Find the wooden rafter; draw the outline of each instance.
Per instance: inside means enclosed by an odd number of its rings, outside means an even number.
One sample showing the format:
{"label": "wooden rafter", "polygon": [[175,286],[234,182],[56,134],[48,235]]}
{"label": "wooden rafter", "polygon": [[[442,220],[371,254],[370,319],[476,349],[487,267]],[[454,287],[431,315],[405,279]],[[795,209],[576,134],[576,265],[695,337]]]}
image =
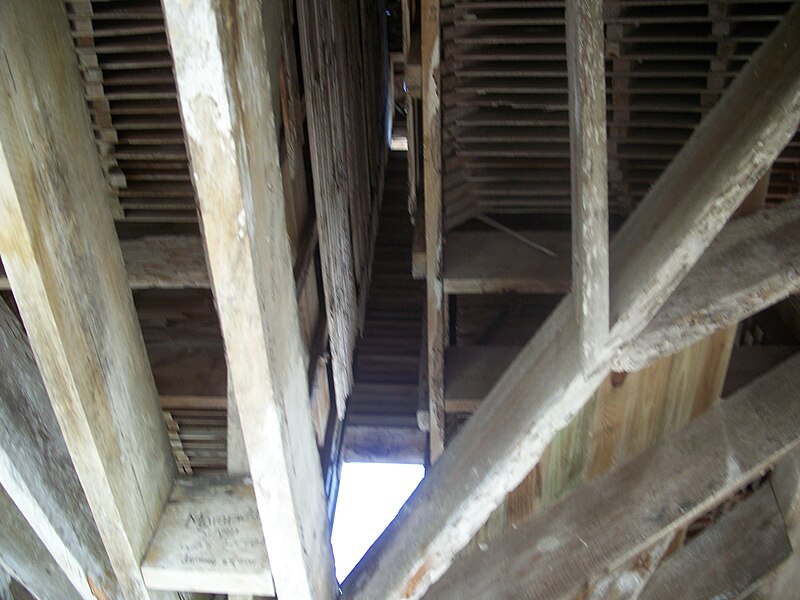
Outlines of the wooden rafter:
{"label": "wooden rafter", "polygon": [[[677,598],[684,600],[704,600],[710,598],[732,598],[743,597],[769,573],[784,561],[792,550],[782,516],[769,485],[764,485],[751,497],[736,506],[716,523],[659,566],[640,595],[641,600],[666,600]],[[715,557],[711,564],[704,565],[704,558]]]}
{"label": "wooden rafter", "polygon": [[[70,457],[26,335],[9,308],[0,301],[0,353],[5,361],[0,377],[0,486],[30,527],[29,537],[46,550],[59,573],[51,576],[66,579],[72,592],[88,600],[93,599],[92,588],[114,597],[120,593],[93,518]],[[32,590],[38,590],[46,583],[38,577],[36,569],[24,569],[17,577]]]}
{"label": "wooden rafter", "polygon": [[[548,443],[584,404],[608,372],[614,352],[625,342],[638,336],[792,136],[800,123],[800,57],[791,42],[800,35],[800,6],[795,6],[754,56],[614,239],[611,250],[611,304],[612,330],[604,355],[597,355],[593,368],[575,368],[582,363],[573,295],[568,295],[504,374],[475,415],[462,430],[392,524],[344,583],[344,590],[354,598],[418,598],[446,571],[452,560],[502,500],[536,464]],[[730,122],[740,123],[742,127],[731,129]]]}
{"label": "wooden rafter", "polygon": [[444,240],[442,198],[442,135],[440,81],[441,45],[440,0],[422,0],[421,9],[422,112],[423,150],[424,172],[426,272],[427,288],[426,313],[428,356],[427,373],[427,383],[429,415],[430,460],[434,463],[444,450],[445,417],[444,402],[444,353],[447,342],[448,321],[447,304],[442,280]]}
{"label": "wooden rafter", "polygon": [[277,84],[278,56],[267,55],[263,38],[278,35],[282,20],[263,18],[259,1],[222,5],[208,0],[188,4],[177,0],[164,2],[169,41],[172,50],[184,126],[194,168],[194,182],[199,201],[207,256],[254,489],[277,595],[300,600],[334,598],[336,589],[322,477],[313,431],[293,275],[290,244],[286,225],[273,88]]}
{"label": "wooden rafter", "polygon": [[46,1],[20,3],[4,3],[0,9],[0,47],[6,59],[0,80],[0,251],[58,421],[124,598],[137,599],[150,597],[138,567],[172,484],[175,469],[130,291],[108,201],[104,176],[97,154],[63,4]]}
{"label": "wooden rafter", "polygon": [[797,401],[797,390],[800,385],[800,357],[794,357],[661,442],[614,471],[579,488],[560,503],[491,543],[487,552],[473,552],[457,560],[444,578],[430,590],[429,597],[439,599],[471,597],[516,597],[524,592],[526,598],[570,598],[596,584],[604,575],[635,561],[636,557],[692,521],[762,474],[800,443],[800,406]]}

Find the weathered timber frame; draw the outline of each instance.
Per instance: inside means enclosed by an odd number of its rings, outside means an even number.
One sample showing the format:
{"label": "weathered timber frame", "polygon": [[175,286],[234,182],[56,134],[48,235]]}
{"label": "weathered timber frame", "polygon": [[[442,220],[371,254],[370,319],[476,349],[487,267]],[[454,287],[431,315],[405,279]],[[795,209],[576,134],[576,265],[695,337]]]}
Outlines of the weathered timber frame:
{"label": "weathered timber frame", "polygon": [[[171,597],[176,590],[315,600],[338,597],[323,483],[311,418],[277,132],[280,107],[275,104],[279,59],[265,45],[284,23],[275,4],[250,0],[241,2],[164,0],[167,27],[203,228],[203,248],[187,247],[177,276],[169,247],[149,256],[117,240],[64,13],[59,3],[31,0],[0,5],[0,48],[7,59],[0,70],[0,251],[37,364],[12,313],[0,306],[0,343],[26,380],[0,379],[0,413],[21,432],[39,422],[54,440],[58,460],[75,466],[60,471],[63,482],[45,478],[41,448],[17,448],[10,430],[0,444],[0,519],[26,553],[41,558],[65,597],[89,598],[97,592],[127,599]],[[447,340],[441,183],[440,0],[423,0],[421,48],[424,144],[429,406],[432,468],[427,478],[343,586],[343,598],[364,599],[483,596],[479,588],[506,577],[508,565],[538,552],[537,569],[549,574],[554,560],[569,576],[553,577],[540,591],[569,596],[587,584],[617,587],[641,551],[660,561],[670,537],[694,517],[780,461],[770,482],[775,498],[760,490],[701,541],[714,549],[744,524],[766,523],[755,570],[738,569],[745,587],[782,561],[797,534],[799,359],[793,358],[626,466],[590,484],[497,543],[498,569],[476,555],[455,558],[511,489],[536,465],[548,443],[572,418],[611,369],[638,369],[799,289],[797,202],[725,224],[800,125],[800,5],[793,9],[732,85],[608,247],[603,94],[601,15],[597,0],[568,0],[573,151],[574,177],[573,291],[501,375],[460,434],[444,448],[444,359]],[[129,289],[142,285],[211,287],[215,294],[230,370],[231,452],[228,477],[177,479]],[[559,550],[530,546],[565,520],[588,533],[618,505],[666,481],[691,498],[691,507],[642,502],[637,515],[649,528],[623,522],[614,534],[593,535],[591,548],[576,535],[559,538]],[[236,513],[239,525],[208,564],[182,562],[186,515],[199,509],[213,516]],[[686,558],[687,548],[669,558],[662,569],[637,573],[634,592],[654,599],[675,586],[672,574]],[[39,569],[23,570],[10,549],[0,569],[43,595],[54,593]],[[785,567],[774,571],[767,583],[776,593],[792,588],[797,576]],[[51,503],[55,488],[74,490],[64,506]],[[635,486],[625,484],[631,472],[649,474]],[[721,293],[709,294],[702,284],[712,278]],[[25,399],[25,410],[16,411],[10,397]],[[587,498],[603,500],[586,511]],[[210,532],[223,533],[212,517]]]}

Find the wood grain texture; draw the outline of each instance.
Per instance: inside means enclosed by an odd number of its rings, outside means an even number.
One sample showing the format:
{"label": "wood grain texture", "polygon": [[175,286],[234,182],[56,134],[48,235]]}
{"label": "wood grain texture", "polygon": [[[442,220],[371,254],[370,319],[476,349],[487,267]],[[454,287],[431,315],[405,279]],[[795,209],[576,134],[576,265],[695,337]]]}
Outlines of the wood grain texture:
{"label": "wood grain texture", "polygon": [[96,588],[113,597],[120,593],[101,539],[71,459],[25,333],[6,304],[0,301],[0,354],[5,358],[5,366],[0,372],[0,485],[29,524],[32,536],[38,538],[64,576],[68,579],[74,591],[87,600],[94,598],[87,581],[91,580]]}
{"label": "wood grain texture", "polygon": [[427,326],[428,360],[427,370],[428,383],[430,459],[433,464],[444,450],[445,415],[444,390],[444,354],[447,344],[448,322],[446,292],[443,286],[444,232],[442,198],[442,138],[440,74],[441,52],[440,0],[422,0],[421,9],[422,124],[423,140],[425,250],[427,290],[426,322]]}
{"label": "wood grain texture", "polygon": [[600,352],[609,331],[608,168],[606,130],[606,101],[603,14],[603,0],[566,0],[566,23],[570,126],[570,143],[572,242],[572,285],[583,348],[583,360],[588,366],[594,362],[594,355]]}
{"label": "wood grain texture", "polygon": [[673,293],[640,336],[621,349],[613,364],[616,370],[633,371],[641,368],[659,357],[670,354],[718,329],[731,325],[785,298],[800,289],[800,201],[793,201],[772,209],[763,210],[753,215],[736,219],[728,224]]}
{"label": "wood grain texture", "polygon": [[142,565],[142,571],[148,586],[156,590],[178,589],[191,592],[251,594],[274,596],[275,592],[253,487],[249,478],[211,478],[193,477],[177,480]]}
{"label": "wood grain texture", "polygon": [[168,441],[107,198],[106,186],[97,153],[63,4],[44,1],[3,4],[0,8],[0,49],[5,57],[0,87],[0,252],[56,415],[124,598],[149,598],[138,566],[170,490],[175,468]]}
{"label": "wood grain texture", "polygon": [[571,249],[570,234],[558,232],[520,232],[524,237],[552,251],[556,256],[550,256],[515,239],[504,232],[494,231],[459,231],[448,234],[444,254],[444,265],[443,276],[445,294],[529,293],[542,294],[564,293],[570,290],[572,283],[570,273]]}
{"label": "wood grain texture", "polygon": [[639,597],[643,600],[664,600],[679,598],[683,600],[732,599],[744,597],[771,571],[783,562],[792,551],[781,512],[769,485],[764,485],[751,497],[742,502],[659,566]]}
{"label": "wood grain texture", "polygon": [[[198,236],[152,236],[120,241],[129,285],[132,290],[153,289],[209,288],[210,284],[203,251],[202,241]],[[10,289],[8,278],[0,267],[0,290]]]}
{"label": "wood grain texture", "polygon": [[[674,211],[674,201],[686,184],[684,175],[674,164],[694,164],[709,156],[722,156],[691,142],[667,171],[638,211],[655,214],[630,218],[618,236],[627,229],[621,244],[612,243],[612,259],[617,261],[612,282],[612,314],[620,313],[605,352],[592,370],[576,368],[582,363],[573,295],[568,294],[503,375],[485,401],[459,433],[396,518],[343,584],[344,590],[355,598],[419,598],[447,569],[456,553],[463,548],[504,498],[529,473],[557,432],[567,426],[607,374],[614,349],[640,333],[751,188],[763,163],[765,170],[797,128],[800,114],[800,56],[789,49],[800,32],[800,6],[795,6],[731,87],[693,137],[702,140],[714,137],[714,145],[732,151],[707,165],[700,182],[723,179],[719,186],[701,184],[692,189],[692,209]],[[752,138],[739,143],[739,131],[720,127],[720,123],[746,110],[749,115],[747,131],[757,138],[758,156],[752,156]],[[774,94],[771,106],[751,115],[750,108],[761,106],[765,88]],[[665,211],[670,212],[666,229],[651,220]],[[744,161],[730,148],[748,148]]]}
{"label": "wood grain texture", "polygon": [[345,403],[352,389],[352,356],[358,331],[358,303],[357,299],[355,249],[351,232],[351,198],[356,182],[351,180],[348,164],[351,137],[345,134],[343,86],[344,66],[341,62],[344,32],[338,29],[341,23],[336,18],[341,12],[341,3],[325,3],[314,0],[297,0],[298,23],[310,148],[325,300],[328,318],[337,405],[340,418],[344,417]]}
{"label": "wood grain texture", "polygon": [[317,600],[334,597],[336,588],[321,469],[313,433],[305,359],[301,338],[279,158],[278,134],[272,90],[277,81],[278,57],[266,54],[265,39],[278,34],[282,20],[262,18],[262,4],[256,1],[222,5],[209,0],[188,4],[175,0],[164,3],[168,33],[174,61],[183,121],[194,168],[194,182],[199,200],[206,249],[233,387],[265,540],[278,596]]}
{"label": "wood grain texture", "polygon": [[769,468],[800,443],[800,404],[798,400],[800,357],[788,361],[665,440],[609,474],[585,485],[561,502],[498,539],[483,552],[472,553],[460,559],[430,591],[428,597],[442,600],[447,598],[480,597],[570,598],[598,581],[602,576],[624,565],[652,544],[678,530]]}

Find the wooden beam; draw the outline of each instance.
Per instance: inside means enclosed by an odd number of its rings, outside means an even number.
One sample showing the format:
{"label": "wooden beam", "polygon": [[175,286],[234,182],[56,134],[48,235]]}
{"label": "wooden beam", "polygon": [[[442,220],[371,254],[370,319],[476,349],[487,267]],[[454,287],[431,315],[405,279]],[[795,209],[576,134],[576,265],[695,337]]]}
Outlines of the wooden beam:
{"label": "wooden beam", "polygon": [[[129,285],[132,290],[155,289],[209,288],[210,286],[201,239],[196,236],[149,236],[120,241]],[[9,290],[11,283],[0,265],[0,290]]]}
{"label": "wooden beam", "polygon": [[783,519],[786,525],[793,551],[787,560],[768,576],[753,596],[751,600],[779,600],[792,597],[800,587],[800,448],[797,448],[786,456],[775,468],[770,479],[770,485],[780,508]]}
{"label": "wooden beam", "polygon": [[441,45],[440,0],[421,0],[421,67],[424,175],[424,209],[427,293],[426,298],[428,358],[428,381],[430,461],[435,462],[444,450],[445,420],[444,393],[444,354],[447,343],[448,321],[446,293],[443,286],[443,259],[444,243],[442,195],[442,141],[440,73]]}
{"label": "wooden beam", "polygon": [[279,56],[267,56],[263,37],[277,35],[282,19],[262,19],[262,3],[254,1],[223,5],[207,0],[187,4],[179,0],[167,0],[164,7],[184,126],[193,166],[193,178],[199,201],[206,249],[229,366],[262,527],[277,595],[300,600],[334,598],[336,587],[321,469],[314,436],[292,268],[290,241],[287,232],[272,87],[277,84]]}
{"label": "wooden beam", "polygon": [[[18,509],[14,502],[4,489],[0,488],[0,559],[0,572],[7,571],[12,578],[21,583],[39,598],[55,598],[67,600],[83,600],[88,597],[80,594],[39,538],[32,530],[25,517]],[[0,587],[0,600],[16,600],[16,594],[11,595],[15,582],[10,580],[7,592]]]}
{"label": "wooden beam", "polygon": [[483,294],[500,293],[559,294],[568,292],[572,286],[571,271],[571,239],[569,233],[555,232],[518,232],[525,238],[550,250],[555,256],[549,255],[501,231],[465,231],[448,233],[444,254],[444,290],[446,294]]}
{"label": "wooden beam", "polygon": [[120,592],[84,493],[69,454],[26,335],[10,309],[0,300],[0,355],[4,356],[5,366],[0,373],[0,485],[28,523],[31,533],[47,551],[63,577],[67,579],[73,592],[88,600],[94,599],[93,590],[98,590],[108,596],[119,596]]}
{"label": "wooden beam", "polygon": [[732,325],[800,290],[800,199],[775,208],[762,210],[750,216],[737,219],[728,224],[640,335],[621,348],[613,362],[613,368],[618,371],[634,371],[644,367],[661,357],[671,354],[719,329]]}
{"label": "wooden beam", "polygon": [[[605,353],[596,357],[596,367],[583,369],[573,297],[569,294],[506,371],[474,416],[468,421],[392,523],[342,585],[351,598],[418,598],[446,571],[454,556],[464,547],[510,490],[517,486],[537,462],[555,434],[569,422],[607,375],[615,349],[641,332],[798,128],[800,121],[800,54],[793,51],[792,41],[800,35],[800,7],[795,5],[729,88],[617,236],[612,245],[612,331]],[[743,128],[730,129],[729,122],[743,122]]]}
{"label": "wooden beam", "polygon": [[142,565],[142,571],[148,586],[155,590],[172,590],[177,588],[185,591],[214,593],[275,595],[268,558],[252,483],[237,479],[191,477],[177,480]]}
{"label": "wooden beam", "polygon": [[608,177],[608,165],[606,135],[606,102],[603,15],[603,0],[566,0],[566,36],[569,96],[572,229],[572,289],[575,296],[576,317],[578,321],[584,363],[591,365],[604,344],[609,332]]}
{"label": "wooden beam", "polygon": [[755,588],[764,577],[784,561],[792,551],[783,518],[768,483],[725,514],[720,519],[660,565],[639,597],[643,600],[667,600],[678,598],[685,600],[705,600],[711,598],[742,598]]}
{"label": "wooden beam", "polygon": [[628,564],[644,551],[688,524],[762,474],[800,443],[800,405],[795,399],[800,380],[800,357],[790,360],[624,465],[576,490],[558,504],[490,543],[487,551],[468,554],[457,560],[445,576],[431,589],[428,596],[439,599],[481,597],[571,598],[590,587],[606,575]]}
{"label": "wooden beam", "polygon": [[[711,334],[762,310],[800,289],[800,200],[729,222],[642,334],[621,349],[612,366],[613,370],[628,372],[638,371],[659,359],[674,353]],[[519,348],[492,346],[449,347],[446,354],[445,404],[447,412],[473,412],[513,360]],[[791,352],[782,351],[777,358],[785,358]],[[769,346],[754,350],[769,352]]]}
{"label": "wooden beam", "polygon": [[0,4],[0,49],[5,58],[0,87],[0,252],[57,418],[124,598],[149,598],[138,567],[171,487],[175,468],[130,291],[108,201],[106,185],[98,158],[64,5],[43,0]]}

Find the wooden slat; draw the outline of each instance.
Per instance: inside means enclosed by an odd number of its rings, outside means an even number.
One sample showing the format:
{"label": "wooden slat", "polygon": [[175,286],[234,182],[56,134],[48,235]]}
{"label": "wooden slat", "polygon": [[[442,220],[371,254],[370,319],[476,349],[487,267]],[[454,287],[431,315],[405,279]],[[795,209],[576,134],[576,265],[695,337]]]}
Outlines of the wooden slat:
{"label": "wooden slat", "polygon": [[551,232],[518,232],[525,238],[550,250],[556,256],[551,256],[501,231],[465,231],[448,233],[444,254],[444,291],[448,294],[528,293],[545,294],[565,293],[571,289],[571,245],[569,233]]}
{"label": "wooden slat", "polygon": [[608,187],[607,163],[603,4],[602,0],[566,0],[566,23],[570,119],[572,235],[572,289],[575,296],[576,317],[578,321],[584,362],[592,364],[594,355],[599,353],[608,335],[609,326]]}
{"label": "wooden slat", "polygon": [[292,268],[291,246],[287,231],[272,87],[277,84],[279,59],[266,53],[262,38],[279,34],[281,19],[263,19],[255,1],[222,6],[210,1],[187,3],[171,0],[164,5],[185,129],[193,165],[194,182],[199,200],[206,249],[223,336],[258,507],[277,595],[300,600],[334,598],[336,589],[321,469],[315,443]]}
{"label": "wooden slat", "polygon": [[445,418],[444,393],[444,352],[447,345],[448,321],[446,291],[443,285],[444,240],[442,196],[442,139],[440,73],[441,48],[440,0],[421,0],[421,62],[423,151],[424,167],[424,207],[426,278],[427,284],[426,317],[428,350],[427,355],[427,383],[429,414],[429,439],[431,463],[435,462],[444,450]]}
{"label": "wooden slat", "polygon": [[800,406],[795,399],[800,380],[800,357],[785,363],[651,449],[616,470],[576,490],[563,501],[498,539],[484,552],[472,553],[458,560],[439,583],[430,590],[429,597],[438,599],[472,597],[500,597],[571,598],[606,574],[627,564],[643,551],[690,522],[757,477],[800,443]]}
{"label": "wooden slat", "polygon": [[253,485],[240,479],[206,478],[194,477],[177,480],[142,565],[142,571],[148,586],[156,590],[179,589],[192,592],[274,595],[275,591],[271,576]]}
{"label": "wooden slat", "polygon": [[[585,403],[607,373],[614,350],[640,333],[797,129],[800,119],[800,55],[789,48],[800,33],[800,6],[795,6],[750,62],[638,208],[644,215],[628,219],[612,245],[612,316],[615,323],[605,355],[598,356],[595,368],[582,370],[573,296],[568,295],[513,363],[406,504],[404,509],[344,582],[344,590],[354,598],[419,598],[447,569],[454,555],[464,547],[490,514],[533,467],[557,431],[564,427]],[[746,121],[747,128],[733,130],[724,123]],[[701,174],[693,173],[700,163],[704,167]]]}
{"label": "wooden slat", "polygon": [[[31,531],[29,535],[45,548],[56,566],[60,577],[69,580],[70,593],[91,600],[93,588],[113,597],[120,594],[99,534],[67,449],[43,382],[26,337],[15,317],[4,303],[0,301],[0,354],[5,358],[5,366],[0,375],[0,485],[27,522]],[[22,581],[34,587],[34,582]]]}
{"label": "wooden slat", "polygon": [[713,525],[660,565],[639,597],[643,600],[667,600],[678,598],[685,600],[705,600],[711,598],[741,598],[756,587],[762,578],[784,561],[792,551],[781,512],[769,485],[764,485],[751,497],[740,503]]}
{"label": "wooden slat", "polygon": [[149,597],[138,567],[171,486],[175,468],[158,404],[157,395],[141,335],[106,194],[106,185],[96,150],[63,4],[44,1],[3,4],[0,10],[0,43],[6,66],[2,71],[0,98],[0,252],[61,429],[124,598]]}

